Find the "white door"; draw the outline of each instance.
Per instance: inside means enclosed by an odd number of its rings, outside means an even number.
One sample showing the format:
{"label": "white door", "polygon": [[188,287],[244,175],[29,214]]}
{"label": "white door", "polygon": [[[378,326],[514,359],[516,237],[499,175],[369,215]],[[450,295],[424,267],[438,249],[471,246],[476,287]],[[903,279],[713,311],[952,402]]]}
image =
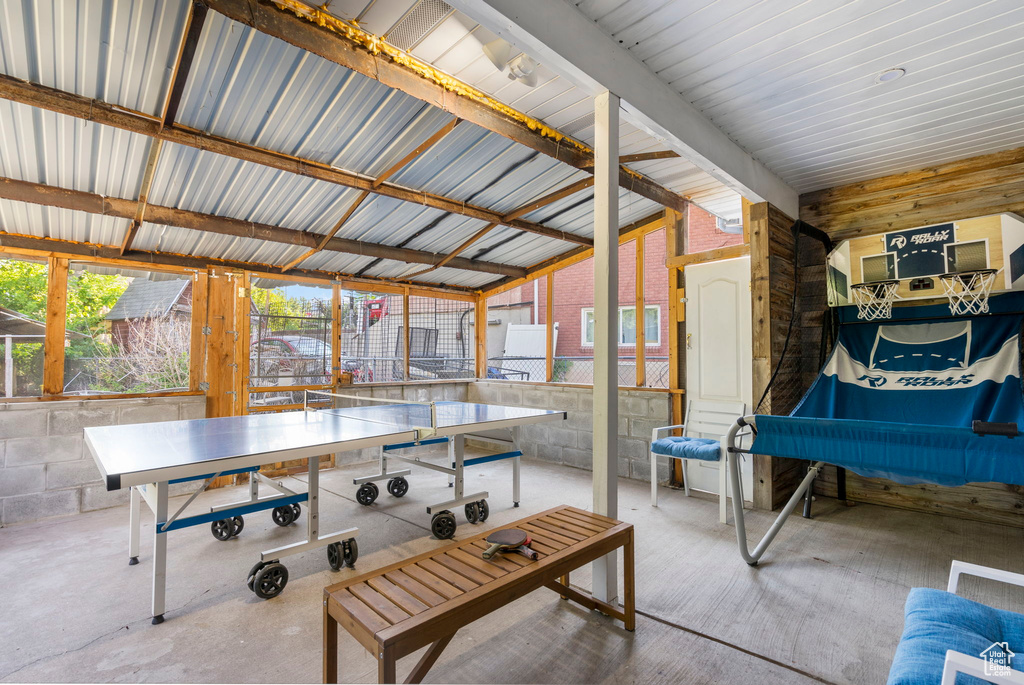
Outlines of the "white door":
{"label": "white door", "polygon": [[[685,281],[686,375],[685,400],[742,401],[747,405],[747,413],[752,413],[752,343],[750,265],[749,256],[733,259],[685,266]],[[719,489],[719,467],[718,463],[689,460],[686,475],[691,488],[717,493]],[[751,500],[753,489],[753,464],[748,458],[741,462],[744,499]],[[723,436],[696,436],[719,438]]]}

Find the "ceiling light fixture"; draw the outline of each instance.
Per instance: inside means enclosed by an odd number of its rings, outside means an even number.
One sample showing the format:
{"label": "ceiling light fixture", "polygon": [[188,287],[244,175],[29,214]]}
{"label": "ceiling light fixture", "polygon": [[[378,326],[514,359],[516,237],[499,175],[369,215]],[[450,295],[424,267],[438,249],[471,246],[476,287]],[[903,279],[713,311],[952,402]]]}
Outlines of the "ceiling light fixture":
{"label": "ceiling light fixture", "polygon": [[524,54],[520,54],[513,58],[511,56],[513,51],[511,44],[499,38],[483,45],[482,49],[485,55],[497,69],[503,72],[508,70],[506,75],[510,80],[517,81],[529,87],[535,87],[538,83],[538,75],[536,71],[538,65],[536,61]]}
{"label": "ceiling light fixture", "polygon": [[881,72],[881,73],[876,76],[875,83],[888,83],[902,78],[906,73],[906,68],[891,68]]}

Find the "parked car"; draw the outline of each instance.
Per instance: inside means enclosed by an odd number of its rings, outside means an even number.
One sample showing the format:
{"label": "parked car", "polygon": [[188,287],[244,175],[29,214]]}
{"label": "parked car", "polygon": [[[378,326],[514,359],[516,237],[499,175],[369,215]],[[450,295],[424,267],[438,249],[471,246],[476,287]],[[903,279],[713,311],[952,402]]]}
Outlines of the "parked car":
{"label": "parked car", "polygon": [[[252,343],[250,358],[250,386],[276,386],[321,385],[329,382],[331,377],[331,347],[320,339],[306,336],[283,335],[281,336],[265,336]],[[302,402],[302,391],[292,391],[291,401]]]}

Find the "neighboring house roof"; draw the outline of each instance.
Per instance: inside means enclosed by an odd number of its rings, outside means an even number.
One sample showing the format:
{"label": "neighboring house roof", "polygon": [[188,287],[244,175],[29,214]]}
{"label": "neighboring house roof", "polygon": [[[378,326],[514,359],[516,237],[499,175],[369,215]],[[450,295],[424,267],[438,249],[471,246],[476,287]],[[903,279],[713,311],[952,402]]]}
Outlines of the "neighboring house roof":
{"label": "neighboring house roof", "polygon": [[153,317],[161,317],[167,315],[183,294],[190,281],[186,279],[155,281],[136,278],[132,281],[104,319],[112,321],[139,319]]}
{"label": "neighboring house roof", "polygon": [[[45,323],[31,318],[8,308],[0,307],[0,337],[8,335],[15,336],[31,336],[41,338],[45,337]],[[72,331],[67,331],[67,336],[75,338],[89,338],[89,336]]]}

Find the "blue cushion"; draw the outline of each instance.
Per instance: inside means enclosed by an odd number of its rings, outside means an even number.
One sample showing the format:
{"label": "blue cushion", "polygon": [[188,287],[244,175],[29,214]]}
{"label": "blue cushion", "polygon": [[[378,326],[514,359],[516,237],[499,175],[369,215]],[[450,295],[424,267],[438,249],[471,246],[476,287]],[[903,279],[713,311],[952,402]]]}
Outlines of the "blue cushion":
{"label": "blue cushion", "polygon": [[[903,635],[896,651],[887,683],[891,685],[938,685],[941,680],[946,651],[951,649],[971,656],[982,658],[981,653],[997,642],[1006,642],[1010,651],[1020,656],[1012,658],[1010,664],[1014,671],[1024,671],[1024,615],[996,609],[941,590],[914,587],[910,592],[905,607],[905,623]],[[984,681],[974,677],[959,675],[957,685],[983,685]]]}
{"label": "blue cushion", "polygon": [[656,440],[651,447],[652,452],[661,455],[684,459],[695,459],[707,461],[720,461],[720,441],[704,438],[671,436]]}

